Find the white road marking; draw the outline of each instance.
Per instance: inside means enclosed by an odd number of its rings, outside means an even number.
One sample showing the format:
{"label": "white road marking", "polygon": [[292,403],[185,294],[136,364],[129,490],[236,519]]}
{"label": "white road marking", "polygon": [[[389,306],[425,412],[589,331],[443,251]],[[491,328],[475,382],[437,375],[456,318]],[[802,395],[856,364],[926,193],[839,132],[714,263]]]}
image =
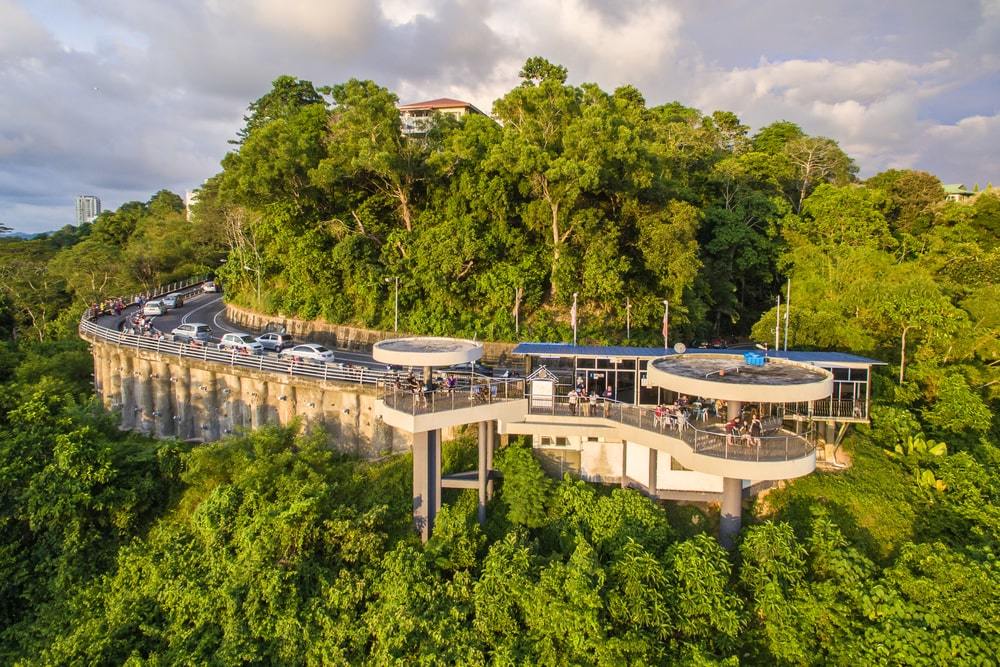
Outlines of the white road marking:
{"label": "white road marking", "polygon": [[185,314],[181,319],[181,323],[188,323],[190,317],[199,311],[217,302],[221,297],[217,299],[210,300]]}

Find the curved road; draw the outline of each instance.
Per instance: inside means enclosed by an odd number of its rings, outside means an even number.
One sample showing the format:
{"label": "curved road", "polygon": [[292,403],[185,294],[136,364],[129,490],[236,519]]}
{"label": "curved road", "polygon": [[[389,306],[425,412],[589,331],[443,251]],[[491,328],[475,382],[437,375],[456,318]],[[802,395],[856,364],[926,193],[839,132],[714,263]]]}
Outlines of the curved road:
{"label": "curved road", "polygon": [[[256,336],[263,332],[238,327],[225,318],[225,304],[220,293],[202,293],[198,292],[186,298],[183,306],[168,311],[166,315],[153,318],[153,326],[158,330],[168,334],[181,323],[205,323],[213,330],[213,342],[217,343],[224,333],[250,333]],[[335,349],[336,361],[383,370],[385,365],[374,361],[370,353]],[[297,343],[311,342],[304,340],[296,340]],[[267,351],[266,355],[275,355],[276,353]]]}

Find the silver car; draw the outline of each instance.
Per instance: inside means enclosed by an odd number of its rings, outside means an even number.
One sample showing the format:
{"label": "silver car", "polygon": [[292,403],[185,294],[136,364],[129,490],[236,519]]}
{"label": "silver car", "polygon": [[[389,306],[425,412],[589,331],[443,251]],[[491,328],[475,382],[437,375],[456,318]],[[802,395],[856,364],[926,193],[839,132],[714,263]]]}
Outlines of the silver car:
{"label": "silver car", "polygon": [[210,340],[212,331],[210,327],[206,324],[200,323],[186,323],[180,325],[172,330],[172,334],[175,340],[183,342],[197,341],[206,342]]}
{"label": "silver car", "polygon": [[292,336],[288,334],[276,333],[266,333],[257,337],[256,341],[262,345],[264,349],[279,352],[286,348],[291,347],[294,343]]}

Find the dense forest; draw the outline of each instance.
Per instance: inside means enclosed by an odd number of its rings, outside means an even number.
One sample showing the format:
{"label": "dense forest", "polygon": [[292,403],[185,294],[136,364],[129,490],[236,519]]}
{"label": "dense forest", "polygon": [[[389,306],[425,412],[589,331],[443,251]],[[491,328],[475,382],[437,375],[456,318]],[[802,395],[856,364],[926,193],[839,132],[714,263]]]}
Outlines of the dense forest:
{"label": "dense forest", "polygon": [[[995,664],[1000,646],[1000,197],[991,188],[963,202],[947,203],[939,179],[923,172],[893,169],[859,183],[853,162],[833,143],[781,120],[752,134],[729,112],[702,113],[675,103],[649,109],[636,89],[568,85],[564,68],[531,58],[517,87],[495,103],[494,117],[441,118],[424,137],[401,136],[395,95],[371,82],[353,81],[326,88],[285,76],[253,104],[220,173],[205,183],[190,221],[180,198],[166,190],[102,215],[91,224],[28,240],[0,239],[0,660],[5,664]],[[815,473],[754,500],[735,550],[728,553],[713,537],[718,514],[710,508],[653,502],[635,492],[546,477],[528,447],[516,442],[497,453],[502,480],[483,527],[475,522],[475,495],[450,490],[432,541],[422,546],[410,528],[409,456],[362,462],[337,454],[317,435],[273,427],[206,444],[157,441],[122,431],[93,396],[90,357],[74,330],[84,303],[208,271],[222,276],[228,299],[268,311],[390,328],[393,278],[400,277],[401,325],[409,331],[503,339],[566,340],[571,294],[579,293],[582,339],[622,342],[626,297],[632,305],[634,339],[655,341],[665,297],[681,334],[691,339],[719,335],[774,336],[774,296],[792,279],[790,346],[863,352],[891,363],[876,380],[871,426],[856,429],[843,444],[847,469]],[[476,455],[471,435],[446,444],[445,470],[468,469]]]}

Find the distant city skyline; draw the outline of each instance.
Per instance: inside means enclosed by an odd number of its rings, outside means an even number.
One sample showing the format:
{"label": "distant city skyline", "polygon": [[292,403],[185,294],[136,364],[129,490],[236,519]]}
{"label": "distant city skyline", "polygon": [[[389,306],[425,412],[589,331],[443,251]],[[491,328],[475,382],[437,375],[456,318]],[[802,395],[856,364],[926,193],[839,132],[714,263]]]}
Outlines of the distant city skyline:
{"label": "distant city skyline", "polygon": [[635,84],[651,106],[675,100],[708,113],[718,109],[733,111],[754,130],[776,120],[794,121],[810,134],[832,137],[858,162],[862,179],[890,167],[929,170],[944,182],[983,186],[1000,178],[1000,0],[957,0],[946,7],[929,0],[846,1],[813,6],[784,0],[702,3],[691,0],[523,0],[467,2],[420,0],[252,0],[245,4],[188,0],[164,1],[0,0],[0,21],[6,28],[0,47],[0,221],[21,233],[53,230],[74,222],[73,196],[92,192],[110,210],[129,200],[145,200],[164,187],[182,196],[217,171],[249,103],[267,92],[273,78],[286,73],[324,86],[356,78],[371,79],[397,93],[402,103],[446,97],[468,101],[488,113],[494,100],[518,84],[518,68],[534,54],[568,67],[570,83],[594,82],[609,91],[623,84]]}

